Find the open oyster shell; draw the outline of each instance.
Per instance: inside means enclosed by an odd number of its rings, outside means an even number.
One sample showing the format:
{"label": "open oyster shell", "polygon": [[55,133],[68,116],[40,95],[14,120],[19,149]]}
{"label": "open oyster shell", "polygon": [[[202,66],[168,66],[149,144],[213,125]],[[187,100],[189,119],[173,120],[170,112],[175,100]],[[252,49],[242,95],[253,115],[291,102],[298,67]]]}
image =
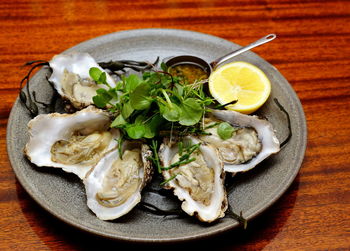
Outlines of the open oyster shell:
{"label": "open oyster shell", "polygon": [[121,159],[117,150],[107,153],[91,171],[84,181],[87,197],[87,206],[95,213],[97,217],[103,220],[112,220],[120,217],[126,214],[140,202],[141,198],[141,192],[145,185],[150,181],[153,171],[151,164],[148,158],[152,153],[148,146],[137,142],[127,141],[123,143],[123,155]]}
{"label": "open oyster shell", "polygon": [[[196,215],[198,219],[204,222],[211,222],[223,217],[227,208],[227,197],[224,185],[225,174],[223,170],[223,163],[218,157],[217,152],[214,148],[202,142],[197,152],[191,154],[196,160],[186,164],[162,172],[164,179],[167,180],[166,188],[173,189],[176,196],[183,202],[181,206],[184,211],[191,216]],[[172,144],[167,141],[160,146],[159,156],[163,166],[168,167],[179,159],[178,148],[177,144]],[[193,137],[187,137],[183,140],[196,144],[201,142]]]}
{"label": "open oyster shell", "polygon": [[[97,85],[91,78],[89,74],[90,68],[94,67],[98,68],[102,71],[105,72],[88,53],[73,53],[71,54],[62,54],[54,56],[49,63],[52,73],[49,79],[53,84],[55,88],[62,98],[69,100],[76,109],[81,109],[90,105],[93,104],[92,97],[96,95],[96,90],[100,88],[108,88],[103,85]],[[106,72],[106,78],[107,82],[111,87],[115,87],[116,84],[112,77]]]}
{"label": "open oyster shell", "polygon": [[239,128],[233,135],[231,139],[225,140],[221,139],[218,135],[215,127],[205,130],[213,135],[200,136],[200,139],[218,149],[220,158],[224,161],[224,171],[233,173],[247,171],[253,168],[262,161],[272,154],[279,152],[280,148],[280,145],[271,123],[266,120],[258,118],[257,116],[246,115],[238,112],[227,110],[212,110],[211,114],[212,114],[214,118],[222,122],[227,122],[234,126]]}
{"label": "open oyster shell", "polygon": [[119,137],[119,131],[115,129],[109,129],[110,119],[107,113],[92,106],[72,114],[63,114],[55,113],[38,115],[28,123],[30,138],[24,149],[24,153],[32,163],[38,166],[44,166],[61,168],[65,171],[74,173],[83,179],[89,170],[95,165],[105,153],[117,147],[117,140]]}

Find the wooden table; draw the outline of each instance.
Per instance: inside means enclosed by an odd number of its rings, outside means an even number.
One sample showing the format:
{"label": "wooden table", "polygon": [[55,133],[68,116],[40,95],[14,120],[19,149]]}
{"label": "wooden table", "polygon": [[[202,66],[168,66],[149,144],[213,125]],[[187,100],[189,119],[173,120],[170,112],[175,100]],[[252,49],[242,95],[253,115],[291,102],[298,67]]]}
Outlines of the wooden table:
{"label": "wooden table", "polygon": [[279,38],[265,47],[257,47],[254,51],[278,68],[289,81],[300,98],[306,115],[308,127],[308,141],[306,155],[299,174],[291,186],[281,199],[262,215],[250,223],[248,230],[235,230],[207,240],[168,246],[138,245],[137,248],[196,248],[209,246],[216,250],[307,250],[350,249],[350,41],[350,1],[284,1],[268,0],[264,1],[188,0],[164,1],[141,0],[127,1],[92,1],[59,0],[55,1],[31,0],[14,0],[0,2],[1,33],[0,42],[0,60],[1,64],[0,91],[1,96],[0,109],[0,154],[0,250],[76,250],[111,248],[118,249],[136,246],[135,244],[121,243],[92,236],[69,226],[49,214],[32,200],[17,180],[9,162],[6,150],[6,126],[11,107],[17,96],[19,83],[27,70],[20,67],[24,62],[37,59],[49,59],[54,55],[82,41],[111,32],[140,28],[179,28],[207,33],[244,45],[269,33],[277,33]]}

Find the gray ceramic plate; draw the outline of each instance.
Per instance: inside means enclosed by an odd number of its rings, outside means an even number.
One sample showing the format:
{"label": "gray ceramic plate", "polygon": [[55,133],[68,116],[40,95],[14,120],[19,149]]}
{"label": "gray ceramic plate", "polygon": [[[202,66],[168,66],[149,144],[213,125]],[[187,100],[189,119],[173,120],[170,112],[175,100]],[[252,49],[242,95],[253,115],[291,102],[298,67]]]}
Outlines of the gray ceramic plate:
{"label": "gray ceramic plate", "polygon": [[[155,242],[178,241],[201,238],[220,233],[237,227],[238,223],[231,218],[226,217],[213,224],[201,224],[195,219],[189,217],[181,218],[172,216],[166,217],[150,214],[139,209],[135,209],[126,216],[114,221],[101,221],[90,212],[86,205],[86,200],[83,186],[79,179],[58,169],[48,168],[40,168],[32,165],[23,157],[23,149],[28,139],[26,124],[31,119],[17,98],[10,115],[7,131],[7,144],[8,152],[12,166],[19,181],[35,201],[52,214],[63,221],[80,229],[99,235],[115,239],[144,242]],[[235,176],[235,186],[228,196],[229,201],[235,212],[243,211],[243,216],[249,220],[255,217],[264,211],[282,195],[290,185],[297,174],[303,160],[306,144],[306,136],[307,132],[305,118],[300,101],[288,82],[273,66],[252,52],[247,52],[233,60],[243,60],[255,64],[263,70],[272,82],[272,93],[267,103],[260,109],[259,113],[267,118],[274,126],[280,141],[284,139],[288,132],[286,118],[271,99],[277,97],[291,116],[293,136],[290,142],[276,155],[271,157],[249,172]],[[154,61],[158,55],[162,58],[183,54],[192,54],[210,61],[240,47],[234,43],[209,35],[190,31],[166,29],[140,29],[113,33],[84,42],[66,51],[70,52],[75,51],[88,52],[99,61],[126,59]],[[37,91],[38,100],[49,100],[52,92],[45,80],[46,70],[40,70],[32,79],[32,89]],[[153,193],[147,193],[144,199],[163,208],[172,208],[177,202]],[[267,51],[269,45],[264,45]]]}

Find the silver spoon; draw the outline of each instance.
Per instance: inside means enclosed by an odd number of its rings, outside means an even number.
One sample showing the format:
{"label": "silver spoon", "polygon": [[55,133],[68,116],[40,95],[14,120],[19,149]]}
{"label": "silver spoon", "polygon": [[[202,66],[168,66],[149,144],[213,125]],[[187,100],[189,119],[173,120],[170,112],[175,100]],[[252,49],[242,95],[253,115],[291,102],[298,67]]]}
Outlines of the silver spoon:
{"label": "silver spoon", "polygon": [[213,70],[214,69],[219,65],[224,62],[238,55],[251,49],[266,43],[271,41],[277,37],[275,34],[270,34],[266,36],[246,46],[242,47],[239,49],[225,55],[217,59],[210,63],[210,64]]}
{"label": "silver spoon", "polygon": [[206,72],[209,74],[219,65],[228,60],[240,54],[258,46],[271,41],[277,37],[275,34],[270,34],[246,46],[242,47],[239,49],[229,53],[215,60],[209,64],[204,60],[198,57],[189,55],[176,56],[169,58],[165,59],[164,63],[169,67],[173,67],[178,65],[187,64],[192,64],[196,65],[200,67]]}

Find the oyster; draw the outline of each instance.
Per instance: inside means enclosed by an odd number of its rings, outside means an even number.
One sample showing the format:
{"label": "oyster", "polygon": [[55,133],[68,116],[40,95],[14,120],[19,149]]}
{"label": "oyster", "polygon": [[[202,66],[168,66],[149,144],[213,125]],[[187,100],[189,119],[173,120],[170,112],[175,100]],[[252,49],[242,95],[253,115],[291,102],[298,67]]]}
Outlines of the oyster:
{"label": "oyster", "polygon": [[[162,172],[164,178],[167,182],[165,188],[174,189],[174,194],[183,202],[181,206],[184,211],[191,216],[196,215],[199,220],[206,222],[211,222],[219,218],[224,217],[227,206],[227,198],[224,183],[225,174],[223,170],[223,163],[218,157],[217,152],[214,148],[201,142],[197,139],[193,137],[186,137],[184,140],[193,144],[200,144],[198,150],[191,154],[189,158],[195,158],[195,160],[186,164],[181,165]],[[159,156],[163,166],[168,167],[180,160],[179,149],[177,145],[166,142],[160,146]]]}
{"label": "oyster", "polygon": [[87,197],[87,205],[101,220],[112,220],[122,216],[129,212],[141,199],[141,192],[143,188],[151,178],[152,174],[151,162],[147,159],[152,153],[147,145],[126,141],[123,145],[123,151],[122,160],[119,156],[118,151],[112,151],[106,154],[97,165],[93,168],[84,181]]}
{"label": "oyster", "polygon": [[46,166],[62,168],[64,171],[74,173],[83,179],[88,171],[98,162],[105,153],[117,147],[117,143],[115,139],[119,139],[119,131],[115,129],[109,130],[110,119],[107,113],[92,106],[72,114],[63,114],[55,113],[38,115],[28,123],[30,138],[24,149],[25,154],[32,163],[38,166]]}
{"label": "oyster", "polygon": [[[81,109],[90,105],[93,104],[92,97],[96,95],[96,90],[100,88],[107,88],[103,85],[97,85],[91,78],[89,74],[90,68],[94,67],[98,68],[102,71],[105,72],[88,53],[73,53],[68,55],[63,54],[57,55],[53,57],[49,64],[52,70],[52,73],[49,79],[53,84],[55,88],[62,98],[69,100],[76,109]],[[106,78],[107,82],[111,87],[115,87],[116,83],[106,71]]]}
{"label": "oyster", "polygon": [[247,115],[228,110],[212,110],[213,118],[206,119],[206,126],[210,127],[210,125],[218,121],[222,122],[225,121],[236,127],[230,139],[224,140],[220,138],[217,132],[217,127],[209,128],[205,130],[212,135],[200,136],[200,139],[205,142],[212,145],[218,149],[220,158],[224,161],[224,171],[235,173],[237,172],[248,171],[272,154],[277,153],[280,149],[279,142],[275,134],[271,123],[256,116]]}

